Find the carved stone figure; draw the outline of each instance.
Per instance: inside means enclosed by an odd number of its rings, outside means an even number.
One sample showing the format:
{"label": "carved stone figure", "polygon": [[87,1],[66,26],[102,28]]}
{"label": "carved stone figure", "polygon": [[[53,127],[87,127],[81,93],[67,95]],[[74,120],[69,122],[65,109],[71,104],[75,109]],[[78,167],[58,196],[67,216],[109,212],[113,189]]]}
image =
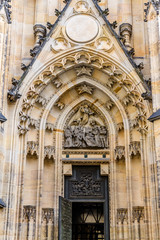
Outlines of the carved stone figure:
{"label": "carved stone figure", "polygon": [[104,126],[102,121],[97,117],[95,112],[86,104],[82,104],[79,108],[75,115],[71,120],[70,124],[69,125],[66,129],[64,133],[65,141],[64,147],[67,148],[107,148],[109,144],[108,141],[108,133],[106,127]]}

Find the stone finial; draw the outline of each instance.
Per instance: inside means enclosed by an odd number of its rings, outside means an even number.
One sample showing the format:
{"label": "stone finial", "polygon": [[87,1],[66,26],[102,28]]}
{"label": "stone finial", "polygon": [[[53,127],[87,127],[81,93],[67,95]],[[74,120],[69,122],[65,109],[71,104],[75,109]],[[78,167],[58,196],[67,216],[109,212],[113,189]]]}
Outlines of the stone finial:
{"label": "stone finial", "polygon": [[125,23],[121,24],[119,29],[120,31],[120,35],[122,36],[123,40],[125,46],[128,51],[132,49],[131,43],[132,29],[132,25],[128,23]]}
{"label": "stone finial", "polygon": [[39,48],[42,44],[45,39],[46,35],[47,32],[46,27],[41,24],[35,24],[33,28],[35,37],[36,39],[36,43],[33,49],[30,50],[30,53],[32,57],[36,57],[35,56],[39,50]]}

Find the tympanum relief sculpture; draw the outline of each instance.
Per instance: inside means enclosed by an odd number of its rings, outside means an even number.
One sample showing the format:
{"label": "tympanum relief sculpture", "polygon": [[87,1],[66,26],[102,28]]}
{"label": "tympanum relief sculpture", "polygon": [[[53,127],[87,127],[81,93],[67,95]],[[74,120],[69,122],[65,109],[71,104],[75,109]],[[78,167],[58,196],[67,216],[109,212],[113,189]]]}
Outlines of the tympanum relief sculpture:
{"label": "tympanum relief sculpture", "polygon": [[108,133],[107,129],[102,120],[94,110],[87,104],[82,104],[71,119],[66,129],[65,128],[64,137],[65,139],[64,148],[83,148],[81,149],[90,148],[106,148],[109,146],[108,139]]}

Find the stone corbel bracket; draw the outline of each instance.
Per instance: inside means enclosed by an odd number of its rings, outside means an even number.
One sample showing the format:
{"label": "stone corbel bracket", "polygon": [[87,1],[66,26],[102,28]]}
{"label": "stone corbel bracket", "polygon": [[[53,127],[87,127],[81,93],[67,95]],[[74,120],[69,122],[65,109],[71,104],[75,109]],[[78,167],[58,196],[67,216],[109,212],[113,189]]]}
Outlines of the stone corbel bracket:
{"label": "stone corbel bracket", "polygon": [[117,146],[115,150],[115,160],[120,160],[125,159],[125,147],[123,146]]}

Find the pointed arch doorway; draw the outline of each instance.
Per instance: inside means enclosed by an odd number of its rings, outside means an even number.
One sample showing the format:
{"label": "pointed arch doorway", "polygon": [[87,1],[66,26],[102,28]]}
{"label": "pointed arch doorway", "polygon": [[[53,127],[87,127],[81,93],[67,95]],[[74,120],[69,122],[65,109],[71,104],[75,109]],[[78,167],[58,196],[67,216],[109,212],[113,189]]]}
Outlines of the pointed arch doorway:
{"label": "pointed arch doorway", "polygon": [[108,240],[110,239],[109,224],[109,205],[108,182],[108,176],[102,177],[100,174],[100,166],[82,166],[74,165],[73,168],[73,174],[69,177],[65,177],[65,198],[60,197],[59,202],[59,240]]}

